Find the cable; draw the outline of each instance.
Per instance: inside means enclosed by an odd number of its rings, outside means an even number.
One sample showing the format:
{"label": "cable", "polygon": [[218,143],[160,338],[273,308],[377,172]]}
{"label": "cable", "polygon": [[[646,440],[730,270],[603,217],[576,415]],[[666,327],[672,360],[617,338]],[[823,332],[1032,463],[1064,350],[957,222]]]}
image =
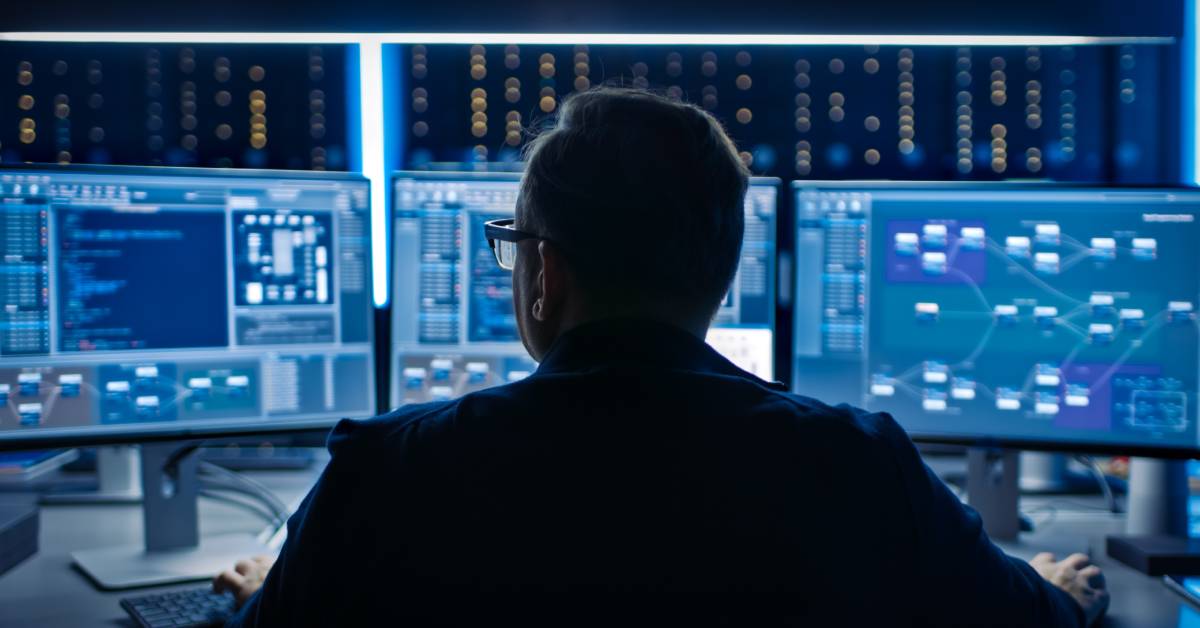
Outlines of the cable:
{"label": "cable", "polygon": [[200,462],[200,469],[211,475],[218,475],[244,487],[265,502],[273,512],[277,513],[281,518],[286,519],[289,513],[288,507],[269,489],[260,483],[246,476],[229,470],[211,462]]}
{"label": "cable", "polygon": [[1115,514],[1121,513],[1122,511],[1108,482],[1106,476],[1101,467],[1094,457],[1080,454],[1076,456],[1076,460],[1088,468],[1099,484],[1106,501],[1108,511]]}
{"label": "cable", "polygon": [[202,497],[237,507],[241,508],[250,512],[268,521],[273,525],[277,523],[278,519],[266,510],[252,503],[240,500],[231,496],[207,490],[201,490],[198,494]]}
{"label": "cable", "polygon": [[265,511],[271,514],[272,520],[280,524],[286,521],[289,516],[288,512],[280,509],[270,501],[265,499],[259,492],[248,488],[243,485],[213,478],[201,478],[201,488],[205,490],[231,492],[253,501]]}
{"label": "cable", "polygon": [[[1021,512],[1022,515],[1028,516],[1032,524],[1035,529],[1044,526],[1049,525],[1056,520],[1058,513],[1058,509],[1052,504],[1043,504]],[[1040,513],[1045,513],[1045,518],[1039,521],[1034,521],[1033,516]]]}
{"label": "cable", "polygon": [[268,510],[279,517],[286,517],[289,513],[285,510],[278,508],[275,503],[267,499],[258,491],[237,482],[232,482],[224,478],[216,477],[203,477],[199,479],[203,488],[211,488],[215,490],[222,490],[236,492],[256,500]]}
{"label": "cable", "polygon": [[281,525],[286,522],[289,513],[280,511],[264,501],[261,495],[239,484],[212,478],[201,478],[201,490],[232,492],[252,500],[261,506],[264,512],[270,513],[272,524]]}

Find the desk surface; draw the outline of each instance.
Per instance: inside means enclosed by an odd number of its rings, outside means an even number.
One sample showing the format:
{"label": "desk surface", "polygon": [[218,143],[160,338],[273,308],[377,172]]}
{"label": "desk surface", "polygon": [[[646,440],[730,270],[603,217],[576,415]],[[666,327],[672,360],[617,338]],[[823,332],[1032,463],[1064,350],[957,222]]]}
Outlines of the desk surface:
{"label": "desk surface", "polygon": [[[167,587],[130,592],[101,592],[71,566],[70,552],[79,549],[143,543],[141,507],[126,505],[101,506],[46,506],[41,509],[40,553],[0,578],[0,626],[133,626],[117,601],[122,597],[181,587]],[[1012,555],[1028,558],[1040,551],[1066,553],[1090,546],[1095,561],[1103,567],[1114,599],[1105,626],[1139,626],[1200,628],[1200,613],[1162,585],[1161,579],[1145,576],[1105,557],[1103,550],[1104,535],[1122,530],[1123,520],[1100,511],[1098,499],[1070,497],[1066,498],[1025,498],[1021,507],[1038,523],[1035,533],[1024,535],[1018,543],[1001,545]],[[263,521],[239,509],[207,500],[200,500],[201,534],[258,533],[265,527]],[[319,467],[300,472],[254,472],[248,474],[272,489],[285,503],[295,503],[308,490],[319,471]]]}

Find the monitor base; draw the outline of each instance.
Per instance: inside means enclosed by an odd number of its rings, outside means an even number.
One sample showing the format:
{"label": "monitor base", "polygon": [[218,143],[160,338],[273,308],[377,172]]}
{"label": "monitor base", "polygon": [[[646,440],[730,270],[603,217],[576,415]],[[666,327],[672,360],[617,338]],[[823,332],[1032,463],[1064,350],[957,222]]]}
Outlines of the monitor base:
{"label": "monitor base", "polygon": [[101,589],[114,590],[206,580],[210,580],[221,571],[232,568],[236,562],[256,555],[275,553],[250,535],[237,534],[216,536],[204,539],[198,546],[167,550],[149,551],[142,545],[82,550],[71,553],[74,563],[82,571]]}
{"label": "monitor base", "polygon": [[140,449],[140,476],[145,540],[144,545],[80,550],[72,554],[75,565],[102,589],[121,589],[210,579],[222,571],[233,567],[236,561],[273,552],[251,535],[245,534],[200,538],[198,520],[199,479],[197,475],[199,441],[183,441],[175,443],[146,443]]}

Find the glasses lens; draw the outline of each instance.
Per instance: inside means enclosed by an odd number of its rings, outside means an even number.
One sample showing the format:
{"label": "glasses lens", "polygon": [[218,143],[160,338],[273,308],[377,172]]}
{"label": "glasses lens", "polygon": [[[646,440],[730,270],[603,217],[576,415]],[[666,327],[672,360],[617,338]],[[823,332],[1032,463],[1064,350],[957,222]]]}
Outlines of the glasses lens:
{"label": "glasses lens", "polygon": [[515,262],[516,252],[517,248],[516,243],[505,241],[495,241],[495,252],[497,261],[501,268],[508,270],[512,270]]}

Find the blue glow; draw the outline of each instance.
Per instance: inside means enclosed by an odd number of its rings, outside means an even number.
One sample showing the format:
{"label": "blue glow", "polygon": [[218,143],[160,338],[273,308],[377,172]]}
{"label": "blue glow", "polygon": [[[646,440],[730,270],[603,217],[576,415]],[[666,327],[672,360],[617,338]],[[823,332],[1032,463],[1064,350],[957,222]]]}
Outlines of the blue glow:
{"label": "blue glow", "polygon": [[1200,28],[1196,6],[1196,0],[1184,0],[1184,31],[1181,49],[1181,56],[1183,107],[1181,114],[1181,123],[1183,139],[1183,152],[1181,162],[1182,183],[1186,185],[1200,185],[1200,173],[1197,169],[1198,162],[1197,151],[1200,147],[1200,142],[1197,137],[1197,107],[1200,102],[1196,92],[1198,88],[1196,55],[1197,51],[1196,41],[1197,33]]}
{"label": "blue glow", "polygon": [[[1178,628],[1200,628],[1200,612],[1186,604],[1179,604],[1179,619]],[[1187,584],[1188,588],[1194,591],[1192,584]],[[1188,578],[1189,581],[1194,579]]]}
{"label": "blue glow", "polygon": [[349,170],[361,173],[363,160],[361,138],[362,129],[361,118],[361,105],[359,97],[360,81],[359,47],[355,45],[346,46],[346,100],[347,122],[347,144],[349,163]]}
{"label": "blue glow", "polygon": [[924,163],[926,156],[922,145],[915,144],[912,151],[906,154],[902,153],[900,159],[905,166],[911,168],[916,168]]}
{"label": "blue glow", "polygon": [[850,151],[846,144],[838,142],[830,145],[826,152],[826,159],[832,168],[839,170],[844,168],[850,163]]}
{"label": "blue glow", "polygon": [[753,159],[752,163],[756,171],[768,171],[774,167],[777,160],[777,155],[775,149],[767,144],[760,144],[755,146],[752,150]]}

